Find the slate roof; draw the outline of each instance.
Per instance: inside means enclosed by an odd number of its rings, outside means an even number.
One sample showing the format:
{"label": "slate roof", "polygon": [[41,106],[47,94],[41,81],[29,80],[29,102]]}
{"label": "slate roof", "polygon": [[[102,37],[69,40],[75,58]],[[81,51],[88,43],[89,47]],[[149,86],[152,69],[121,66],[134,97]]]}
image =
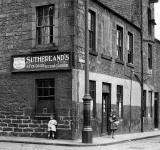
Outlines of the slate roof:
{"label": "slate roof", "polygon": [[139,27],[140,27],[140,0],[97,0],[114,11],[120,15],[125,18],[132,23]]}

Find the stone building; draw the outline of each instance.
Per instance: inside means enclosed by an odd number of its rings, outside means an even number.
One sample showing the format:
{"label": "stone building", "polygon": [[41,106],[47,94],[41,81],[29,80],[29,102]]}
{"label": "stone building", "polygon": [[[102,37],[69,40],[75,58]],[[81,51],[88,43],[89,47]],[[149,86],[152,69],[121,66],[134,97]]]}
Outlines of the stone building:
{"label": "stone building", "polygon": [[[54,114],[58,122],[57,131],[57,139],[71,139],[79,138],[81,136],[83,121],[83,114],[84,78],[84,68],[85,62],[84,58],[85,48],[85,19],[84,0],[0,0],[0,75],[0,135],[17,136],[25,136],[46,137],[47,129],[47,124],[50,114]],[[110,133],[110,129],[109,116],[111,108],[115,109],[118,116],[122,121],[119,126],[118,133],[137,132],[141,132],[141,117],[143,117],[143,127],[145,131],[158,127],[158,109],[155,109],[155,101],[159,104],[158,97],[159,93],[158,88],[154,87],[156,81],[154,76],[152,60],[154,43],[154,4],[155,0],[143,0],[142,7],[140,0],[115,0],[111,1],[103,0],[90,0],[89,4],[88,19],[89,41],[89,74],[90,92],[92,99],[91,107],[92,113],[92,126],[94,136],[97,136]],[[141,78],[143,76],[143,107],[141,107]],[[141,55],[143,49],[143,63]],[[143,13],[141,22],[141,9]],[[143,65],[143,74],[142,73],[142,63]],[[141,115],[143,108],[143,116]]]}

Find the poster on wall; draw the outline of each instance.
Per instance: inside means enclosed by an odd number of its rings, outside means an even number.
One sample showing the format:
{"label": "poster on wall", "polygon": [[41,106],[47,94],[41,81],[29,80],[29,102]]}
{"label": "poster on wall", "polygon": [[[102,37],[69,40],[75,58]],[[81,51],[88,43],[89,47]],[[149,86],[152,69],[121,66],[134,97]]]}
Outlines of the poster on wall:
{"label": "poster on wall", "polygon": [[70,53],[59,53],[57,54],[36,55],[30,55],[12,56],[12,72],[18,72],[35,71],[42,71],[53,70],[70,69]]}

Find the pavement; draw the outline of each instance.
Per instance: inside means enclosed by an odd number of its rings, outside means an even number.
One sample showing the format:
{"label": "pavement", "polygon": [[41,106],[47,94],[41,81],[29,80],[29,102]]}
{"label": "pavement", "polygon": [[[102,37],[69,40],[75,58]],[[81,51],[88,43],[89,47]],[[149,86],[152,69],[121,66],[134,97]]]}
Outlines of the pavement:
{"label": "pavement", "polygon": [[145,132],[135,133],[123,134],[115,135],[114,138],[112,138],[109,136],[108,135],[99,137],[93,137],[92,142],[93,143],[82,143],[82,141],[81,139],[75,140],[65,140],[59,139],[51,140],[43,138],[25,137],[16,137],[4,136],[0,136],[0,142],[20,143],[29,144],[49,145],[64,146],[82,147],[89,146],[101,146],[117,144],[131,141],[138,140],[155,137],[160,136],[160,130],[153,130],[155,131]]}

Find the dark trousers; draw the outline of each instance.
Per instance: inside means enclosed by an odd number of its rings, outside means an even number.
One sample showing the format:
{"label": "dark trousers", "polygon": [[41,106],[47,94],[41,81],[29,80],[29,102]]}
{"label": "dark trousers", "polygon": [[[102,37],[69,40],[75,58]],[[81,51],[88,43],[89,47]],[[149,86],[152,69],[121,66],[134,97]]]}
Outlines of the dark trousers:
{"label": "dark trousers", "polygon": [[50,139],[54,139],[55,137],[55,131],[49,131],[48,138]]}

